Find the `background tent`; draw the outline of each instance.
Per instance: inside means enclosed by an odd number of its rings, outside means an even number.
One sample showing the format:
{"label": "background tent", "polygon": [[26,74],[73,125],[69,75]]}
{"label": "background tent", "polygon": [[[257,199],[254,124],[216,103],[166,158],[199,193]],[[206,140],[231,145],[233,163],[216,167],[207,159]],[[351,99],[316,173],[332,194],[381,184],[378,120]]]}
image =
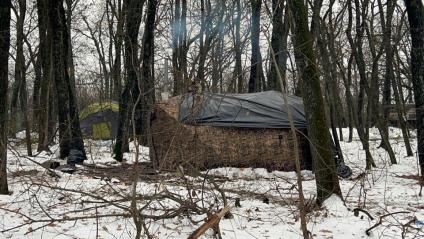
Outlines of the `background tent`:
{"label": "background tent", "polygon": [[83,135],[90,138],[97,139],[112,139],[116,137],[117,133],[118,126],[119,108],[119,104],[116,102],[105,102],[101,103],[94,103],[86,107],[81,111],[80,116],[80,125]]}

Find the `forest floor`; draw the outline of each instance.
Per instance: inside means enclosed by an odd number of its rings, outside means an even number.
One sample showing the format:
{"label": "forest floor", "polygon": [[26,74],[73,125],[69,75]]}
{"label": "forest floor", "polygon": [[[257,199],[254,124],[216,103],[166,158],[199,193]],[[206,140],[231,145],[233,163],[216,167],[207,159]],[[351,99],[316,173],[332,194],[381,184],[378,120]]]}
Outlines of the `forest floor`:
{"label": "forest floor", "polygon": [[[229,219],[223,218],[219,223],[222,238],[302,238],[298,217],[296,176],[294,172],[268,172],[264,169],[219,168],[204,172],[203,176],[188,176],[181,173],[169,173],[157,174],[148,166],[147,149],[141,148],[141,163],[134,165],[134,152],[126,155],[127,163],[117,163],[111,156],[111,143],[107,141],[88,141],[86,147],[89,159],[72,174],[49,172],[37,164],[57,157],[57,146],[52,147],[53,154],[42,153],[32,158],[25,157],[25,147],[14,139],[8,152],[8,167],[10,196],[0,196],[0,238],[134,238],[136,229],[131,211],[131,202],[136,201],[142,219],[152,238],[186,238],[203,223],[207,211],[214,213],[223,206],[222,192],[226,195],[233,217]],[[315,238],[424,238],[424,197],[419,195],[418,166],[416,157],[407,157],[400,130],[391,128],[391,142],[398,160],[398,165],[390,165],[386,152],[379,147],[378,130],[370,128],[371,148],[377,167],[365,173],[365,154],[356,135],[351,143],[341,142],[346,164],[352,168],[353,176],[349,179],[340,179],[344,202],[334,195],[320,208],[312,207],[316,191],[314,173],[302,170],[304,192],[308,203],[308,229]],[[356,207],[369,213],[372,219],[363,212],[354,213]],[[203,238],[215,238],[210,229]],[[349,131],[343,130],[345,139]],[[137,180],[135,195],[133,184]],[[235,206],[235,201],[240,202],[240,207]],[[412,144],[415,153],[416,140]],[[369,237],[365,232],[370,228]]]}

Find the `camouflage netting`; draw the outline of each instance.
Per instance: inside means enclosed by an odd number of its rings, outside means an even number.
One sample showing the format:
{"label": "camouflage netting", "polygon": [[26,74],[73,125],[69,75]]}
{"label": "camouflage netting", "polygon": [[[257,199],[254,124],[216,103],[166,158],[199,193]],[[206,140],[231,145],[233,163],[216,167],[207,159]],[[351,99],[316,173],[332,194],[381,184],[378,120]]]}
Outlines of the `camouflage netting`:
{"label": "camouflage netting", "polygon": [[[174,170],[179,165],[188,168],[194,167],[203,170],[209,168],[226,166],[231,167],[247,167],[266,168],[269,170],[283,170],[290,171],[295,169],[294,162],[295,151],[293,148],[293,141],[290,131],[285,129],[241,128],[204,126],[183,124],[178,121],[179,106],[182,98],[174,97],[166,101],[158,103],[155,108],[151,123],[153,147],[151,154],[152,158],[157,165],[159,169]],[[311,168],[311,159],[308,143],[301,133],[298,133],[299,149],[299,154],[303,168]]]}

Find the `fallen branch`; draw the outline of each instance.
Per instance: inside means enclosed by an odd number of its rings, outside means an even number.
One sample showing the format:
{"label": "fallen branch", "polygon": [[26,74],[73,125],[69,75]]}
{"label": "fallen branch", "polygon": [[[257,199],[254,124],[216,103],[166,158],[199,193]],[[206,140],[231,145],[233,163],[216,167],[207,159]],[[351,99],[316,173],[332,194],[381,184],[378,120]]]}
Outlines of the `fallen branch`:
{"label": "fallen branch", "polygon": [[14,148],[9,148],[9,150],[13,153],[15,157],[20,158],[24,158],[37,165],[43,168],[48,171],[49,174],[53,177],[57,178],[61,178],[62,177],[53,170],[34,160],[30,157],[29,156],[21,155],[18,151],[13,149]]}
{"label": "fallen branch", "polygon": [[230,210],[230,207],[226,206],[228,207],[225,207],[215,214],[210,217],[209,218],[206,222],[192,233],[188,238],[189,239],[196,239],[198,238],[205,233],[208,229],[212,228],[218,224],[221,218],[225,216]]}
{"label": "fallen branch", "polygon": [[399,214],[410,213],[406,211],[399,211],[401,212],[396,212],[387,214],[380,217],[378,222],[374,225],[368,229],[366,231],[367,236],[370,236],[371,232],[371,230],[372,230],[382,224],[384,218],[390,216],[397,215],[395,214]]}

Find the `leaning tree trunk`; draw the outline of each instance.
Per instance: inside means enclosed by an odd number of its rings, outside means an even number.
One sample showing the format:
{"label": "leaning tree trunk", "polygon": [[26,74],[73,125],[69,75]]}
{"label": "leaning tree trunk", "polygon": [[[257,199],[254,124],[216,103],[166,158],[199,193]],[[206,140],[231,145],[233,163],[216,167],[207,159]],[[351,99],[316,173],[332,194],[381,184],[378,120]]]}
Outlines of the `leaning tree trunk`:
{"label": "leaning tree trunk", "polygon": [[418,0],[405,0],[406,9],[407,9],[410,28],[410,32],[412,40],[411,55],[411,63],[412,81],[414,90],[414,94],[416,110],[416,121],[418,144],[418,154],[422,181],[424,181],[424,7],[422,1]]}
{"label": "leaning tree trunk", "polygon": [[12,6],[10,0],[2,0],[0,3],[0,62],[3,64],[0,64],[0,102],[2,102],[0,105],[0,194],[5,195],[9,193],[7,179],[7,173],[6,169],[7,165],[7,134],[8,136],[7,127],[8,119],[7,115],[8,89],[8,62],[10,43],[10,25],[11,15],[10,11]]}
{"label": "leaning tree trunk", "polygon": [[327,118],[324,107],[324,102],[320,83],[319,74],[313,48],[313,41],[312,36],[308,28],[308,19],[307,10],[302,0],[292,0],[290,3],[295,23],[294,44],[296,63],[300,73],[302,94],[305,105],[305,109],[308,125],[308,134],[311,139],[311,146],[314,150],[313,156],[315,165],[317,192],[317,203],[322,204],[324,200],[334,194],[341,196],[341,192],[334,158],[331,148],[331,137],[327,125]]}

